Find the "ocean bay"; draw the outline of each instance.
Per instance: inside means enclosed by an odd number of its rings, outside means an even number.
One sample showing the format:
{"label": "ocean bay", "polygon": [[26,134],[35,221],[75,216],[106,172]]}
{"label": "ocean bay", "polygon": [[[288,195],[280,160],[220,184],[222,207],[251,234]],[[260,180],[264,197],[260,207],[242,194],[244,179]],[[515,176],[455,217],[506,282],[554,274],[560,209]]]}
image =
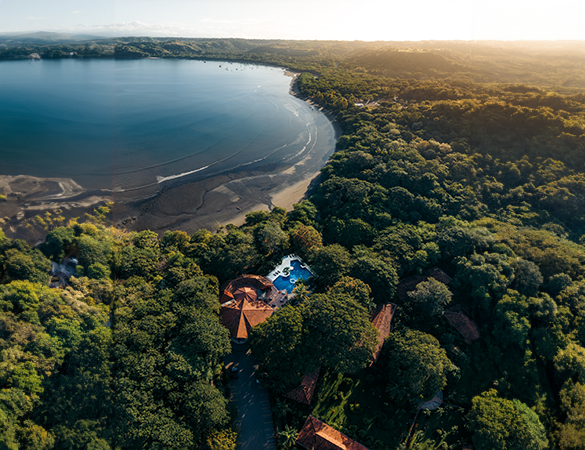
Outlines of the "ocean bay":
{"label": "ocean bay", "polygon": [[282,69],[225,62],[153,59],[130,60],[96,59],[67,59],[59,60],[0,62],[0,175],[29,175],[37,177],[71,178],[85,189],[98,189],[115,192],[133,192],[137,195],[152,195],[163,183],[174,184],[201,180],[236,171],[268,171],[290,167],[311,155],[312,163],[302,170],[317,172],[334,148],[335,134],[331,123],[311,106],[289,94],[290,77],[284,76]]}

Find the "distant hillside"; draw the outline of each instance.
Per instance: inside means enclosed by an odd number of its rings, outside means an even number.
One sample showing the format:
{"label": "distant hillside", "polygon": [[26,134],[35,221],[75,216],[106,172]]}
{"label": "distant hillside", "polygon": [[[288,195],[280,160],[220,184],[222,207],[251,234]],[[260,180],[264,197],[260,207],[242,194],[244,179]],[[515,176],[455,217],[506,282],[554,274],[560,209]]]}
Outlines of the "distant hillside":
{"label": "distant hillside", "polygon": [[585,92],[585,41],[421,41],[417,42],[382,41],[374,42],[352,41],[300,41],[278,40],[142,37],[100,38],[96,36],[43,32],[0,35],[0,60],[21,59],[34,52],[45,58],[69,57],[71,53],[76,53],[76,57],[113,57],[121,59],[151,57],[197,59],[235,60],[286,67],[298,71],[307,71],[316,75],[328,69],[347,70],[369,75],[408,79],[461,80],[484,83],[500,83],[523,84],[543,87],[566,93],[575,89]]}
{"label": "distant hillside", "polygon": [[98,36],[86,34],[74,34],[50,32],[38,31],[40,32],[12,33],[4,33],[0,34],[0,46],[10,47],[14,47],[32,45],[52,45],[77,43],[87,41],[93,41],[99,39],[103,39],[103,36]]}

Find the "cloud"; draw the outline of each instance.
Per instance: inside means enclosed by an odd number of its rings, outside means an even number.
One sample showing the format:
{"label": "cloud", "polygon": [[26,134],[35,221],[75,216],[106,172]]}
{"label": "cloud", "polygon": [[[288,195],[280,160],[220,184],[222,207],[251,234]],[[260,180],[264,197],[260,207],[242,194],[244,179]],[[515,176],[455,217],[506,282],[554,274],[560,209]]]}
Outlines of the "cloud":
{"label": "cloud", "polygon": [[70,14],[79,14],[82,12],[80,11],[74,11],[70,12]]}
{"label": "cloud", "polygon": [[143,36],[176,37],[190,37],[199,35],[197,31],[177,24],[151,24],[138,21],[124,22],[102,25],[79,24],[74,26],[59,27],[57,31],[66,32],[78,32],[89,33],[98,35],[117,36]]}

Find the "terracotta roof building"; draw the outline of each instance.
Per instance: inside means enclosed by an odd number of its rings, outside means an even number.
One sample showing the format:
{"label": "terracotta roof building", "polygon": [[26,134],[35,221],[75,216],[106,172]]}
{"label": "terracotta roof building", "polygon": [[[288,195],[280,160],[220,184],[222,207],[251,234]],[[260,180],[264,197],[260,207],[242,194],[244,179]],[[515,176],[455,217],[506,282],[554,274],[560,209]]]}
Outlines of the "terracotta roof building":
{"label": "terracotta roof building", "polygon": [[372,364],[377,361],[385,340],[389,335],[391,331],[391,325],[393,316],[396,308],[395,304],[389,303],[387,304],[379,305],[375,310],[372,315],[371,321],[374,326],[379,332],[378,343],[374,351]]}
{"label": "terracotta roof building", "polygon": [[273,309],[262,301],[252,300],[253,296],[249,290],[244,290],[239,293],[237,291],[235,295],[240,297],[222,305],[220,312],[220,318],[221,322],[230,332],[232,339],[243,340],[248,339],[251,328],[266,320],[273,312]]}
{"label": "terracotta roof building", "polygon": [[463,337],[468,343],[470,343],[480,338],[479,330],[477,324],[470,319],[464,308],[461,305],[457,305],[444,311],[444,316],[449,322]]}
{"label": "terracotta roof building", "polygon": [[302,381],[300,385],[292,389],[284,394],[284,398],[285,397],[303,404],[310,405],[313,396],[315,391],[320,372],[320,367],[318,367],[316,371],[305,374]]}
{"label": "terracotta roof building", "polygon": [[312,416],[309,416],[306,421],[297,438],[296,443],[303,448],[309,450],[369,450],[365,447],[338,431]]}
{"label": "terracotta roof building", "polygon": [[220,304],[223,304],[232,300],[236,292],[243,288],[250,288],[256,291],[256,297],[266,303],[270,303],[275,297],[279,295],[279,291],[274,286],[270,280],[262,276],[247,274],[237,278],[220,287],[220,292],[222,292],[220,299]]}

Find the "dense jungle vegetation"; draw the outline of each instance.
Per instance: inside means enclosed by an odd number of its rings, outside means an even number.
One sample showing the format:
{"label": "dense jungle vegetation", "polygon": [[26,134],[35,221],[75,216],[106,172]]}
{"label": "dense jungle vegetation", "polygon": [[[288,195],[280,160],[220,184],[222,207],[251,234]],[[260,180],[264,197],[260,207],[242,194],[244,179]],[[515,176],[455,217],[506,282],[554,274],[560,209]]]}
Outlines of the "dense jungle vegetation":
{"label": "dense jungle vegetation", "polygon": [[[121,38],[114,41],[70,46],[12,48],[0,50],[2,60],[39,52],[44,57],[83,56],[216,58],[274,64],[302,71],[296,83],[297,90],[334,114],[344,133],[312,196],[287,212],[281,208],[249,213],[243,226],[199,231],[191,236],[180,231],[127,233],[107,226],[107,206],[68,225],[49,229],[45,242],[36,247],[0,236],[0,352],[0,447],[14,449],[202,448],[234,449],[235,433],[222,357],[230,351],[229,335],[218,321],[218,285],[243,273],[267,274],[285,253],[295,252],[308,262],[317,275],[311,285],[297,287],[297,300],[254,329],[249,343],[260,365],[258,377],[272,393],[282,449],[288,448],[309,413],[373,449],[461,449],[472,443],[477,450],[585,449],[585,104],[582,48],[576,43],[542,45],[490,43],[447,43],[371,43]],[[376,331],[367,319],[375,304],[397,303],[393,330],[376,365],[369,366]],[[395,296],[398,280],[439,266],[454,279],[448,286],[432,280],[418,284],[405,302]],[[480,338],[470,344],[444,319],[443,310],[459,303],[479,326]],[[321,365],[321,375],[311,407],[300,405],[279,396]],[[50,261],[59,262],[66,256],[78,258],[77,275],[66,289],[48,289]],[[423,412],[409,435],[409,429],[420,401],[430,399],[440,388],[447,403],[438,410]]]}

